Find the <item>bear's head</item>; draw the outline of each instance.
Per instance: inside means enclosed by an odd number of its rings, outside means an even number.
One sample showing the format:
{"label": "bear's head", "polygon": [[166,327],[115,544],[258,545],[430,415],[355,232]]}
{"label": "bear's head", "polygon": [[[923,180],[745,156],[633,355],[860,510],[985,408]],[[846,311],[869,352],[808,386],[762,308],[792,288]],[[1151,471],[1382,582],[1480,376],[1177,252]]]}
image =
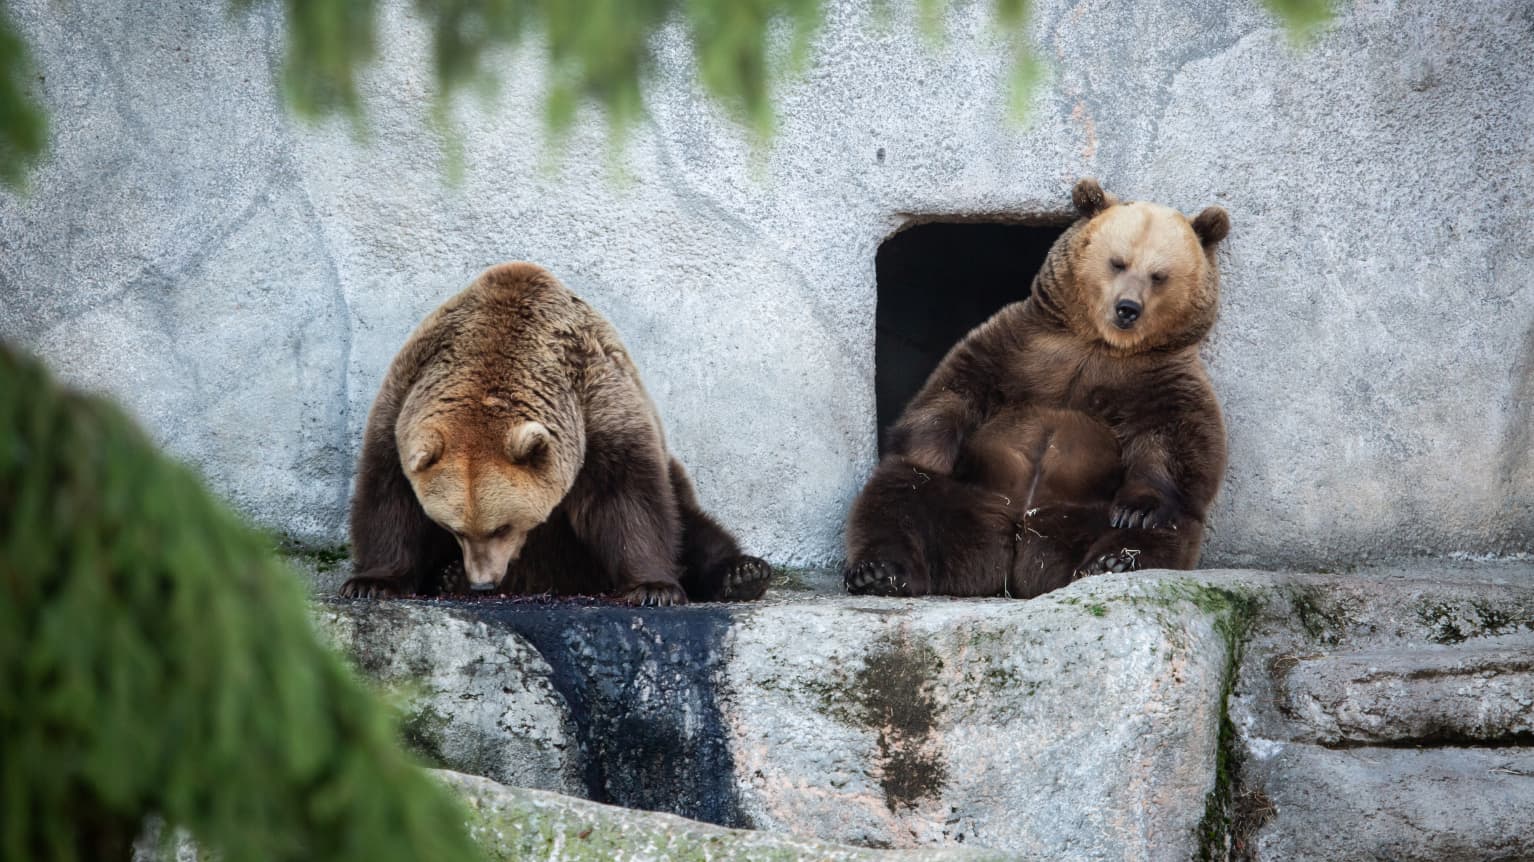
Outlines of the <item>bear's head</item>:
{"label": "bear's head", "polygon": [[397,435],[402,467],[427,517],[453,535],[461,547],[466,578],[472,590],[485,591],[497,589],[511,561],[516,559],[532,530],[544,523],[568,492],[576,476],[554,431],[538,421],[505,419],[494,416],[465,416],[461,414],[439,416],[422,424],[401,422]]}
{"label": "bear's head", "polygon": [[1082,220],[1062,240],[1068,259],[1073,297],[1066,303],[1070,326],[1082,335],[1125,353],[1181,348],[1200,342],[1212,326],[1217,312],[1219,282],[1214,250],[1229,232],[1230,220],[1224,208],[1210,205],[1191,220],[1174,209],[1148,202],[1123,203],[1106,193],[1094,179],[1082,179],[1073,189],[1073,200]]}

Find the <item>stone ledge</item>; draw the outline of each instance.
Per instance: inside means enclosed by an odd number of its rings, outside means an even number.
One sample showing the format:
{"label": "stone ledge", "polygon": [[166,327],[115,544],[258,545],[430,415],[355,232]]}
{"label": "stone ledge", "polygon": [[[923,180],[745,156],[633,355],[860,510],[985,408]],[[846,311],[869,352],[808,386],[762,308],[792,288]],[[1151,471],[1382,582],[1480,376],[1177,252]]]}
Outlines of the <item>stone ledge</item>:
{"label": "stone ledge", "polygon": [[605,862],[617,859],[635,862],[685,862],[689,860],[773,862],[974,862],[1017,858],[1009,855],[976,850],[877,851],[776,834],[719,827],[667,814],[632,810],[542,791],[509,787],[479,777],[441,770],[435,774],[463,797],[469,808],[469,830],[491,860],[519,861],[534,859]]}
{"label": "stone ledge", "polygon": [[[1441,844],[1412,838],[1415,771],[1367,772],[1371,748],[1342,751],[1297,744],[1320,733],[1284,708],[1295,692],[1370,694],[1347,680],[1382,656],[1400,657],[1392,673],[1406,681],[1498,671],[1511,706],[1518,702],[1519,645],[1534,632],[1534,566],[1419,566],[1359,573],[1151,572],[1093,578],[1032,601],[850,598],[811,578],[760,603],[641,610],[587,601],[324,601],[315,616],[365,672],[402,692],[414,745],[444,767],[629,808],[671,812],[698,821],[876,848],[983,847],[1026,857],[1188,859],[1282,847],[1332,822],[1303,800],[1349,791],[1284,763],[1310,749],[1363,759],[1338,773],[1371,792],[1378,783],[1394,824],[1357,845],[1408,849],[1425,859]],[[1413,697],[1380,697],[1368,734],[1343,745],[1412,739],[1436,718]],[[1476,748],[1441,748],[1422,762],[1430,772],[1464,765],[1457,793],[1503,793],[1511,774],[1475,782]],[[1502,835],[1500,821],[1475,810],[1463,823],[1455,846],[1493,848],[1534,838],[1526,826]],[[1439,698],[1441,707],[1473,728],[1472,698]],[[1528,751],[1515,734],[1486,737],[1520,759]]]}
{"label": "stone ledge", "polygon": [[1372,650],[1292,659],[1292,667],[1283,673],[1281,709],[1303,728],[1294,738],[1329,745],[1358,744],[1514,744],[1534,739],[1534,636],[1508,636],[1486,639],[1486,645],[1433,646],[1399,650]]}
{"label": "stone ledge", "polygon": [[1033,601],[851,598],[799,593],[756,604],[643,609],[569,602],[487,601],[325,602],[316,616],[365,673],[405,691],[415,746],[442,766],[634,808],[666,811],[698,820],[874,847],[978,846],[1032,855],[1134,856],[1147,846],[1171,859],[1193,856],[1215,782],[1221,720],[1234,654],[1235,592],[1178,573],[1096,579]]}
{"label": "stone ledge", "polygon": [[1291,743],[1262,765],[1269,804],[1277,815],[1270,826],[1259,833],[1255,848],[1259,859],[1387,859],[1405,862],[1469,862],[1473,860],[1534,858],[1534,832],[1527,814],[1534,809],[1534,748],[1420,749],[1369,748],[1341,751]]}
{"label": "stone ledge", "polygon": [[1528,647],[1534,637],[1534,564],[1517,560],[1488,564],[1422,563],[1340,575],[1273,575],[1277,588],[1266,592],[1245,647],[1245,657],[1229,704],[1232,817],[1227,835],[1244,858],[1459,860],[1527,858],[1534,855],[1534,827],[1517,815],[1534,803],[1534,754],[1526,732],[1530,686]]}

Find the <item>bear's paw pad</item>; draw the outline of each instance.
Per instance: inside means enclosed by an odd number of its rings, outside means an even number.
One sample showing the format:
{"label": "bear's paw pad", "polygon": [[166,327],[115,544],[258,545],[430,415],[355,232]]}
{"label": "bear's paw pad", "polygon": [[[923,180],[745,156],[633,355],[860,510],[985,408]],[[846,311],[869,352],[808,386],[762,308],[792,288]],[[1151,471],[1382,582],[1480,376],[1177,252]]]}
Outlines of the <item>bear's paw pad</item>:
{"label": "bear's paw pad", "polygon": [[686,596],[679,584],[647,583],[633,587],[619,598],[624,603],[635,606],[658,607],[688,604]]}
{"label": "bear's paw pad", "polygon": [[895,563],[883,561],[866,561],[848,567],[844,572],[844,583],[848,592],[854,595],[889,596],[897,596],[904,595],[908,585],[908,579],[903,567]]}
{"label": "bear's paw pad", "polygon": [[730,562],[725,571],[723,590],[723,599],[727,601],[748,601],[758,599],[767,591],[772,575],[772,568],[764,561],[754,556],[742,555]]}
{"label": "bear's paw pad", "polygon": [[1139,549],[1124,548],[1117,551],[1102,554],[1089,562],[1075,573],[1073,580],[1078,580],[1085,577],[1111,573],[1122,573],[1135,570],[1138,566],[1137,559],[1141,552]]}

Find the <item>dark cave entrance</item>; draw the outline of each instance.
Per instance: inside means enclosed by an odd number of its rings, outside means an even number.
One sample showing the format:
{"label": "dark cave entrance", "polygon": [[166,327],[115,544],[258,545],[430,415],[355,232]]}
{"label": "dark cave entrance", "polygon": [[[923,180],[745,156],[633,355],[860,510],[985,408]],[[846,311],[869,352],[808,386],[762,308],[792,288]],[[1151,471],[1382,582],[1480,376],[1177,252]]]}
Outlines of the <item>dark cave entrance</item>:
{"label": "dark cave entrance", "polygon": [[881,454],[886,431],[948,351],[962,337],[1007,304],[1027,298],[1033,278],[1053,243],[1070,222],[996,223],[938,221],[916,225],[896,233],[880,246],[876,260],[877,294],[875,362],[877,414]]}

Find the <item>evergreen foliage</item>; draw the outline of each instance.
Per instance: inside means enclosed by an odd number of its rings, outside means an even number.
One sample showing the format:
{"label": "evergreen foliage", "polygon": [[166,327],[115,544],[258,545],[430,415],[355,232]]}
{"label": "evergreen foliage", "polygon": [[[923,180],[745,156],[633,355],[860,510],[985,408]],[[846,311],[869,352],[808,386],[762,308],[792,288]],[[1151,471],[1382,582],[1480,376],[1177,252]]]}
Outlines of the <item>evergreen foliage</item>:
{"label": "evergreen foliage", "polygon": [[187,831],[222,862],[297,860],[469,860],[479,855],[465,833],[464,814],[448,793],[402,754],[388,708],[377,701],[312,633],[299,580],[274,558],[270,543],[212,498],[191,471],[162,457],[121,412],[105,401],[62,390],[37,364],[0,346],[0,859],[45,862],[124,859],[147,814]]}
{"label": "evergreen foliage", "polygon": [[[499,76],[484,61],[492,49],[519,46],[532,33],[541,34],[549,56],[551,85],[545,108],[550,128],[558,131],[568,127],[582,98],[604,106],[615,128],[622,128],[641,116],[641,85],[652,69],[651,41],[656,31],[673,19],[684,22],[691,36],[701,81],[708,92],[763,134],[770,125],[769,83],[772,76],[769,29],[776,20],[790,23],[793,35],[791,57],[802,58],[819,21],[820,0],[414,0],[415,11],[425,19],[432,36],[433,71],[443,100],[470,83],[495,84]],[[303,115],[362,114],[355,77],[376,54],[376,0],[284,0],[288,25],[283,81],[291,105]],[[252,7],[262,0],[233,0],[240,7]]]}
{"label": "evergreen foliage", "polygon": [[[621,130],[641,115],[641,87],[653,65],[652,36],[669,21],[681,20],[690,34],[702,86],[764,139],[772,128],[771,87],[775,67],[801,65],[821,20],[823,0],[414,0],[415,10],[427,20],[432,34],[434,69],[440,95],[436,117],[440,122],[445,101],[468,82],[495,84],[499,75],[484,62],[492,48],[518,46],[529,33],[542,33],[547,46],[552,81],[545,107],[549,127],[557,132],[568,127],[582,98],[603,106],[615,130]],[[282,86],[289,105],[304,117],[344,114],[359,122],[364,114],[356,75],[376,58],[377,0],[282,0],[287,24]],[[30,96],[30,73],[23,44],[9,26],[0,0],[0,183],[17,186],[45,145],[43,114]],[[1010,39],[1014,55],[1011,102],[1016,114],[1042,72],[1024,37],[1032,0],[990,0],[997,29]],[[1309,35],[1333,16],[1336,0],[1260,0],[1296,36]],[[918,18],[929,35],[939,31],[948,0],[917,0]],[[792,35],[787,63],[774,65],[770,31],[777,21],[787,24]],[[229,0],[237,9],[275,0]],[[882,10],[891,0],[872,0]]]}
{"label": "evergreen foliage", "polygon": [[1293,37],[1302,38],[1310,36],[1330,21],[1335,14],[1337,0],[1262,0],[1264,6],[1282,22]]}
{"label": "evergreen foliage", "polygon": [[14,31],[0,0],[0,185],[20,187],[30,166],[43,153],[46,137],[46,125],[43,112],[30,95],[33,72],[25,44]]}

